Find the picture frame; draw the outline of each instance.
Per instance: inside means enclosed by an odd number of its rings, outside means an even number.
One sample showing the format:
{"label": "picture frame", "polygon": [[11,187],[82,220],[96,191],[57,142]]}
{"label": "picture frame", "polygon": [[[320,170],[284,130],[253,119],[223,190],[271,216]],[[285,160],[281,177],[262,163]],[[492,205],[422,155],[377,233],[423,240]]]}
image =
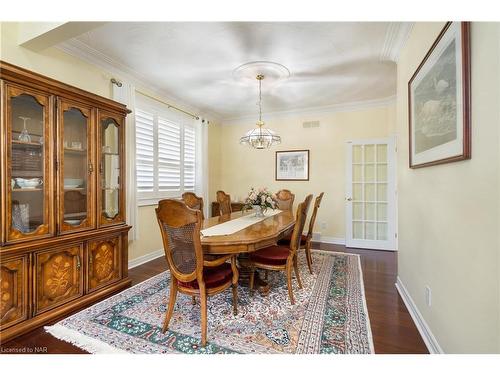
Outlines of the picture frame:
{"label": "picture frame", "polygon": [[286,151],[276,151],[275,158],[275,181],[309,181],[309,158],[310,150],[288,150]]}
{"label": "picture frame", "polygon": [[464,160],[471,159],[470,55],[470,22],[447,22],[408,83],[409,150],[409,168],[418,168]]}

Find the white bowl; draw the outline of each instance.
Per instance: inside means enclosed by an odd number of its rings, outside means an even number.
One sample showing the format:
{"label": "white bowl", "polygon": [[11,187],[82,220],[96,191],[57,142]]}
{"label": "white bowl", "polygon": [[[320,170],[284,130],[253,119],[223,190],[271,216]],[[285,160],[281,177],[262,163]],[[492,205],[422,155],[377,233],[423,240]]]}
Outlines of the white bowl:
{"label": "white bowl", "polygon": [[26,179],[22,178],[16,178],[15,180],[17,184],[20,188],[35,188],[42,184],[42,180],[39,178]]}
{"label": "white bowl", "polygon": [[82,220],[76,219],[65,219],[64,221],[69,224],[75,226],[75,225],[79,225],[80,224]]}
{"label": "white bowl", "polygon": [[83,183],[83,179],[67,178],[65,178],[64,181],[64,186],[67,187],[72,187],[72,188],[81,186]]}

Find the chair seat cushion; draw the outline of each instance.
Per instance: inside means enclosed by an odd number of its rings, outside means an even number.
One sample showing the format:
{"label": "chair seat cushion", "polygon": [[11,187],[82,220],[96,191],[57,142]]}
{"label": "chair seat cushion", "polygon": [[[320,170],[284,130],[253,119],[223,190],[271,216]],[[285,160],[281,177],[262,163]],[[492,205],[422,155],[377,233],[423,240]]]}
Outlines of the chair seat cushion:
{"label": "chair seat cushion", "polygon": [[[289,245],[291,240],[291,234],[287,236],[278,241],[278,244],[281,245]],[[305,246],[307,238],[307,236],[305,235],[301,235],[301,239],[300,244],[301,246]]]}
{"label": "chair seat cushion", "polygon": [[[205,282],[205,288],[215,288],[220,286],[226,283],[231,280],[233,274],[230,263],[223,263],[222,265],[214,267],[204,267],[203,272],[203,278]],[[195,289],[199,289],[199,285],[196,279],[189,282],[184,282],[178,281],[178,285],[186,288]]]}
{"label": "chair seat cushion", "polygon": [[261,249],[250,254],[250,260],[254,262],[263,264],[272,265],[285,265],[290,252],[289,248],[279,245],[268,247],[267,248]]}

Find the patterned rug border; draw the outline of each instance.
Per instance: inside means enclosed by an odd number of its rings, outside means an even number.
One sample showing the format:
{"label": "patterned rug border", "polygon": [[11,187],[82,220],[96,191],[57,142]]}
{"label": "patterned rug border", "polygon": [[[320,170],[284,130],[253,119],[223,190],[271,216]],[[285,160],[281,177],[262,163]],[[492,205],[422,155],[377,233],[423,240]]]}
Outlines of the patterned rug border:
{"label": "patterned rug border", "polygon": [[[130,353],[76,331],[65,327],[58,322],[51,326],[44,326],[45,331],[56,338],[69,343],[89,352],[91,354],[130,354]],[[329,255],[336,255],[353,256],[357,258],[358,269],[360,280],[360,286],[364,312],[366,319],[366,324],[370,353],[375,354],[373,339],[365,292],[363,273],[361,263],[361,256],[358,254],[332,251],[316,249],[312,249],[313,252]],[[105,304],[108,299],[119,295],[148,282],[153,278],[159,275],[155,275],[137,284],[88,307],[96,307],[102,304]]]}
{"label": "patterned rug border", "polygon": [[369,343],[371,354],[375,354],[373,339],[369,314],[367,306],[366,296],[365,292],[363,272],[361,264],[361,254],[348,253],[332,251],[315,249],[310,249],[314,252],[326,254],[332,254],[347,255],[356,256],[358,259],[358,269],[360,277],[361,285],[361,291],[364,311],[366,318],[367,331],[368,335]]}

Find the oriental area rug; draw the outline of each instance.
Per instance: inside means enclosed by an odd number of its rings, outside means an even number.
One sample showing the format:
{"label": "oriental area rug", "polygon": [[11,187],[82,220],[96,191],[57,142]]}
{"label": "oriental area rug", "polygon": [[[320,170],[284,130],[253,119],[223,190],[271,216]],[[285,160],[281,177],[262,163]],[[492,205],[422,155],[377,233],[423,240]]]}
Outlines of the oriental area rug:
{"label": "oriental area rug", "polygon": [[294,277],[293,287],[296,304],[291,306],[288,297],[285,273],[269,271],[268,281],[272,287],[268,296],[261,296],[257,291],[250,297],[248,287],[238,286],[238,316],[232,314],[232,297],[231,288],[208,299],[208,342],[205,348],[200,346],[201,332],[199,299],[194,306],[190,296],[178,294],[176,305],[168,330],[164,335],[161,331],[168,303],[170,273],[166,271],[44,329],[54,336],[92,353],[143,353],[147,354],[170,353],[227,354],[235,353],[294,354],[363,354],[374,353],[372,337],[366,304],[359,255],[351,254],[313,251],[314,275],[309,274],[303,250],[299,257],[303,289],[299,289]]}

